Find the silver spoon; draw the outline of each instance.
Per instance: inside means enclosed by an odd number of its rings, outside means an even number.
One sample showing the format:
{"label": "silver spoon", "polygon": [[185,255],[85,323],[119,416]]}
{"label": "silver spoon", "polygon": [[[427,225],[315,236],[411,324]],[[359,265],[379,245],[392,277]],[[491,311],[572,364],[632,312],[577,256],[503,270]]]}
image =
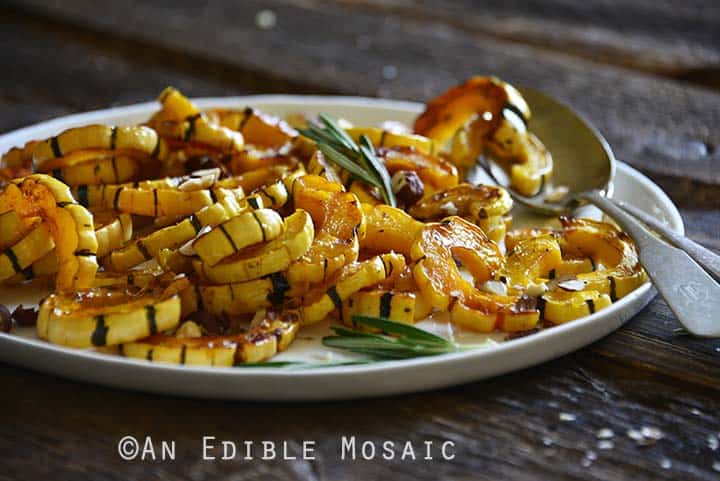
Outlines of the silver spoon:
{"label": "silver spoon", "polygon": [[[656,287],[678,319],[691,334],[703,337],[720,337],[720,320],[716,318],[720,310],[720,285],[684,251],[668,244],[655,235],[642,224],[607,197],[612,193],[612,182],[615,171],[615,159],[608,144],[601,134],[579,115],[564,105],[539,92],[523,88],[522,93],[529,105],[533,114],[529,129],[542,140],[553,156],[554,168],[552,181],[555,186],[566,186],[569,193],[557,202],[546,202],[547,184],[539,195],[532,197],[522,196],[508,188],[513,198],[533,211],[547,215],[568,214],[584,203],[592,204],[614,219],[617,224],[632,237],[638,249],[640,261]],[[507,183],[498,180],[503,175],[487,158],[481,157],[480,165],[497,183],[507,188]]]}

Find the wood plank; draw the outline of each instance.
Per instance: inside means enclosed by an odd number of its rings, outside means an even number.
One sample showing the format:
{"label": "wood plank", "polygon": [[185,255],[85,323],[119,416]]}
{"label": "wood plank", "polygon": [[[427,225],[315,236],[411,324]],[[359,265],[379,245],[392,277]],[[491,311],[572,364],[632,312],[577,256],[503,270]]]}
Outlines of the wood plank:
{"label": "wood plank", "polygon": [[[211,478],[413,480],[461,479],[568,480],[592,479],[717,480],[712,465],[718,455],[707,447],[708,438],[718,435],[720,400],[716,392],[616,364],[587,352],[565,357],[545,365],[495,379],[427,393],[351,402],[299,403],[282,406],[275,403],[245,403],[166,398],[85,385],[0,365],[0,382],[7,394],[0,415],[0,449],[3,453],[3,475],[8,479],[159,479]],[[316,440],[316,460],[312,461],[202,461],[202,437],[207,435],[236,442],[269,440],[290,442],[290,454],[297,454],[302,440]],[[455,442],[453,461],[340,461],[341,435],[356,435],[358,442],[369,440],[379,444],[387,440],[402,444],[409,441],[422,450],[424,441]],[[117,455],[117,441],[125,435],[177,441],[175,462],[123,462]],[[658,428],[664,437],[651,446],[640,446],[626,435],[627,429]],[[614,432],[611,449],[598,448],[597,431],[606,427]],[[574,421],[561,421],[560,413],[576,416]]]}
{"label": "wood plank", "polygon": [[[704,89],[581,60],[569,56],[433,24],[377,14],[352,11],[352,22],[348,22],[348,9],[316,4],[291,5],[278,1],[210,2],[203,4],[186,0],[176,2],[173,9],[136,0],[102,6],[89,0],[76,0],[50,3],[35,1],[20,3],[11,2],[13,10],[60,20],[69,24],[208,59],[214,62],[289,80],[299,80],[319,88],[351,94],[377,95],[424,100],[464,78],[477,73],[493,73],[513,83],[539,88],[571,104],[588,117],[608,138],[619,157],[649,173],[674,179],[686,178],[693,188],[710,188],[720,183],[720,171],[715,167],[720,159],[720,131],[714,127],[720,123],[720,95]],[[254,15],[262,9],[272,9],[278,19],[274,29],[262,30],[255,25]],[[383,78],[382,71],[385,65],[395,66],[397,78]]]}
{"label": "wood plank", "polygon": [[335,0],[334,3],[357,9],[372,9],[377,12],[425,22],[447,24],[451,28],[567,53],[596,61],[665,75],[698,77],[699,72],[716,71],[720,58],[720,38],[717,31],[720,13],[717,2],[710,0],[698,0],[680,3],[667,1],[639,0],[591,2],[576,2],[564,0],[529,0],[519,1],[491,0],[480,3],[469,0],[415,0],[410,2],[402,0]]}
{"label": "wood plank", "polygon": [[64,28],[54,24],[22,16],[8,14],[0,17],[0,64],[8,66],[0,78],[0,104],[3,108],[0,117],[0,131],[9,130],[64,114],[152,100],[169,84],[198,96],[235,95],[262,92],[282,92],[287,91],[318,92],[301,83],[261,76],[230,67],[219,67],[215,64],[189,55],[178,55],[159,49],[148,49],[136,43],[117,40],[107,36]]}

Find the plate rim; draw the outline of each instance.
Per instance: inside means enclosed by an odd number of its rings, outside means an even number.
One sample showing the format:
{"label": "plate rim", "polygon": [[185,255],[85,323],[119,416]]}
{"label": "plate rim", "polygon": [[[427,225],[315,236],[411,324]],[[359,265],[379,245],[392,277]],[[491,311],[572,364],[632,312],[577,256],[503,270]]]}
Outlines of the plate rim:
{"label": "plate rim", "polygon": [[[0,347],[11,345],[15,348],[28,349],[38,353],[51,352],[60,359],[86,360],[91,361],[100,368],[111,368],[120,364],[125,367],[162,376],[166,372],[185,373],[189,376],[207,376],[217,379],[227,380],[241,377],[254,378],[288,378],[309,379],[348,375],[365,375],[380,371],[391,374],[431,365],[435,368],[440,368],[460,362],[498,355],[508,355],[534,349],[551,339],[572,336],[575,331],[585,331],[588,325],[593,325],[602,317],[621,317],[627,306],[649,295],[652,285],[647,282],[608,308],[578,320],[542,331],[534,335],[504,342],[490,348],[453,353],[437,356],[359,365],[314,367],[310,369],[285,369],[256,367],[249,369],[228,367],[180,366],[170,364],[156,363],[52,345],[37,339],[28,339],[9,334],[0,334]],[[202,108],[223,104],[261,103],[282,105],[297,104],[312,106],[335,104],[339,106],[377,108],[401,111],[405,113],[416,113],[422,110],[423,104],[408,101],[346,96],[272,94],[264,95],[198,98],[192,100]],[[0,136],[0,150],[4,151],[16,139],[32,137],[36,132],[51,129],[62,129],[74,122],[99,122],[110,117],[136,115],[151,112],[157,108],[156,101],[76,113],[58,117],[5,133]],[[618,160],[617,170],[641,185],[658,200],[672,228],[682,234],[684,226],[677,207],[658,185],[637,170]],[[228,397],[209,393],[206,397]],[[302,396],[289,396],[294,399],[310,399]],[[13,362],[5,356],[0,356],[4,361]],[[619,323],[610,333],[623,324]],[[54,372],[58,370],[39,369]]]}

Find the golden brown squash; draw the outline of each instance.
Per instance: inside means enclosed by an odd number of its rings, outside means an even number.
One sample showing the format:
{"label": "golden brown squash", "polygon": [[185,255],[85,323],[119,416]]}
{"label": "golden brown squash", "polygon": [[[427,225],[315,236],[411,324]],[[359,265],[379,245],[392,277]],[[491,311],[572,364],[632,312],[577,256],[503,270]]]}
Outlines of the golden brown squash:
{"label": "golden brown squash", "polygon": [[513,203],[512,199],[506,190],[500,187],[487,185],[473,185],[464,183],[455,187],[438,192],[431,196],[425,197],[408,209],[408,213],[419,220],[438,220],[449,215],[457,215],[475,222],[479,220],[506,215],[512,207]]}
{"label": "golden brown squash", "polygon": [[400,171],[414,171],[424,183],[426,192],[432,192],[451,188],[457,185],[459,181],[458,169],[452,164],[439,157],[421,152],[408,147],[378,148],[378,156],[384,163],[391,176]]}
{"label": "golden brown squash", "polygon": [[412,244],[424,226],[424,224],[414,219],[403,210],[382,204],[378,205],[372,205],[363,203],[362,208],[366,224],[366,234],[360,243],[362,249],[377,253],[381,253],[394,251],[399,252],[409,257]]}
{"label": "golden brown squash", "polygon": [[413,129],[415,133],[431,138],[441,144],[446,143],[456,131],[468,122],[473,116],[486,114],[489,130],[496,126],[492,124],[499,121],[502,110],[506,105],[510,105],[528,120],[530,116],[530,111],[526,103],[518,91],[510,85],[494,77],[486,77],[476,76],[470,78],[462,84],[451,88],[428,103],[424,112],[416,118]]}
{"label": "golden brown squash", "polygon": [[435,310],[449,311],[451,321],[470,329],[482,332],[490,332],[496,329],[512,331],[533,328],[539,319],[539,313],[533,305],[528,305],[522,296],[512,296],[493,294],[479,290],[461,275],[458,264],[467,269],[478,286],[493,278],[503,266],[504,259],[497,245],[490,241],[478,227],[459,217],[450,217],[439,223],[428,224],[413,245],[412,258],[415,264],[413,276],[423,296]]}
{"label": "golden brown squash", "polygon": [[[357,260],[359,249],[359,237],[364,234],[364,217],[357,197],[353,194],[338,191],[341,186],[319,177],[306,176],[298,179],[294,187],[294,202],[296,208],[304,209],[312,215],[315,226],[315,237],[309,250],[301,257],[293,262],[288,269],[287,276],[291,285],[297,285],[301,283],[316,283],[323,282],[344,266]],[[333,189],[331,193],[323,189]]]}
{"label": "golden brown squash", "polygon": [[13,181],[0,194],[0,204],[4,209],[13,210],[22,218],[40,217],[46,224],[55,243],[59,270],[56,282],[57,289],[61,291],[91,286],[98,267],[96,256],[98,247],[92,214],[84,207],[76,202],[67,186],[49,176],[42,174],[35,174]]}

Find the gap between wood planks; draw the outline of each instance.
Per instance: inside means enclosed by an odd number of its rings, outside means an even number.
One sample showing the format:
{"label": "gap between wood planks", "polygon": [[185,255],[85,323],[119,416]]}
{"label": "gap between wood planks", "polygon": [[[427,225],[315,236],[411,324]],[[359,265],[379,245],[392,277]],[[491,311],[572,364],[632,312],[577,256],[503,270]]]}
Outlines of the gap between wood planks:
{"label": "gap between wood planks", "polygon": [[[636,1],[597,4],[577,2],[570,14],[564,15],[562,2],[503,2],[502,7],[495,2],[481,3],[465,0],[446,3],[442,0],[428,0],[413,2],[398,0],[333,0],[331,3],[359,11],[365,10],[430,24],[442,24],[454,30],[491,37],[510,43],[533,46],[538,49],[676,79],[720,90],[720,45],[713,45],[710,36],[712,17],[706,18],[698,41],[686,41],[687,23],[694,23],[696,28],[699,15],[678,20],[677,13],[668,8],[658,14],[662,7],[655,9],[655,23],[660,23],[667,31],[647,33],[644,28],[622,30],[628,25],[616,25],[606,21],[608,12],[622,10],[629,13],[647,14],[648,7]],[[289,4],[306,5],[321,8],[329,2],[322,0],[286,0]],[[636,20],[627,22],[640,28],[643,22]]]}
{"label": "gap between wood planks", "polygon": [[[50,35],[100,51],[105,55],[109,54],[130,61],[135,64],[156,66],[161,65],[167,69],[202,77],[213,82],[236,88],[240,86],[244,89],[259,93],[282,93],[291,92],[301,94],[338,94],[336,90],[324,88],[295,79],[291,79],[242,68],[234,64],[221,62],[198,55],[142,41],[135,37],[116,35],[88,26],[78,27],[53,17],[27,14],[20,10],[6,9],[0,6],[4,22],[21,24],[30,30],[40,32],[44,35]],[[83,106],[69,105],[76,108]]]}

